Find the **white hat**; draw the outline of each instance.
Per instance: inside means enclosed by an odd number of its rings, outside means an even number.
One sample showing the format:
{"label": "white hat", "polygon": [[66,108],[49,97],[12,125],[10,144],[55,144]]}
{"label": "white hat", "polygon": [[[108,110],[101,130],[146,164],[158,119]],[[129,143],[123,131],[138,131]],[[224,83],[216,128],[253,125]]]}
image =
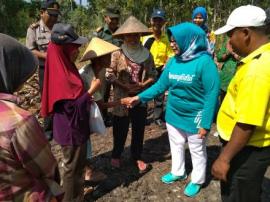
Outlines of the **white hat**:
{"label": "white hat", "polygon": [[264,10],[262,8],[251,5],[247,5],[245,6],[241,6],[235,9],[230,15],[227,21],[226,25],[220,28],[214,32],[217,35],[225,33],[237,27],[257,27],[265,25],[266,14]]}

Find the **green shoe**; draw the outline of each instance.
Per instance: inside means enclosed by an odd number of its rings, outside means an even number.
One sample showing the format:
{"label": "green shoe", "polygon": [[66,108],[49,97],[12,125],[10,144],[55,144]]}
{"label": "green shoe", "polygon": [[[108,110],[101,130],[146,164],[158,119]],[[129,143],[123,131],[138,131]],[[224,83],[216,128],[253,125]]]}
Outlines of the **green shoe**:
{"label": "green shoe", "polygon": [[190,197],[194,197],[200,192],[201,186],[200,184],[195,184],[191,182],[189,182],[185,188],[184,193],[186,196]]}
{"label": "green shoe", "polygon": [[178,180],[185,180],[187,177],[187,175],[185,174],[181,176],[176,176],[174,175],[170,172],[161,177],[161,181],[164,183],[169,184],[174,182]]}

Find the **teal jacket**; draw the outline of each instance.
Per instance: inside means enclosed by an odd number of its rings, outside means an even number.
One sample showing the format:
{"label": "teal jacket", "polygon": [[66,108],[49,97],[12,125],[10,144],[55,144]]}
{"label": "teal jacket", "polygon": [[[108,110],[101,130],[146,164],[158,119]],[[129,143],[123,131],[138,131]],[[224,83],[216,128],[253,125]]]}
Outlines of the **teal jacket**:
{"label": "teal jacket", "polygon": [[[200,50],[193,52],[193,57],[184,57],[192,59],[186,61],[182,61],[179,56],[175,56],[169,60],[159,80],[153,85],[138,95],[141,102],[147,102],[158,96],[168,90],[169,94],[167,99],[166,112],[165,116],[166,122],[177,128],[192,134],[197,134],[199,128],[210,129],[216,110],[220,85],[217,68],[211,56],[206,51],[201,51],[202,47],[200,44]],[[197,28],[196,27],[190,26],[187,27],[190,33],[194,27],[196,35]],[[184,53],[187,51],[192,52],[187,45],[187,48],[180,51]],[[178,37],[173,32],[174,29],[171,29],[173,38]],[[175,40],[180,48],[181,40]],[[205,50],[207,50],[207,44],[205,44]],[[190,42],[194,42],[191,37]],[[186,26],[184,26],[185,30]],[[202,52],[202,54],[198,53]]]}

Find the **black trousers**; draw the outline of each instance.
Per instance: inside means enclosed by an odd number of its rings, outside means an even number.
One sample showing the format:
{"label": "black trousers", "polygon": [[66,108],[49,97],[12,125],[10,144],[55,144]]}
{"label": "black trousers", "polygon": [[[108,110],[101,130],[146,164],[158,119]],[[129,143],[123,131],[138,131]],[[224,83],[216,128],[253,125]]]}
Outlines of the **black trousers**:
{"label": "black trousers", "polygon": [[260,148],[253,147],[247,146],[238,153],[232,160],[230,165],[230,169],[227,176],[227,182],[221,182],[221,196],[223,202],[257,202],[261,201],[262,183],[267,167],[270,165],[270,147]]}
{"label": "black trousers", "polygon": [[131,121],[132,127],[131,152],[131,157],[135,160],[141,160],[141,156],[143,148],[144,133],[145,125],[145,121],[147,113],[147,107],[138,105],[129,110],[129,116],[120,117],[118,116],[114,116],[113,119],[113,145],[114,143],[112,154],[112,158],[120,158],[122,153],[124,149],[125,144],[129,128],[129,124]]}
{"label": "black trousers", "polygon": [[[104,95],[103,100],[106,104],[108,102],[110,97],[111,87],[112,86],[111,83],[105,80],[104,83],[101,84],[104,85]],[[107,108],[106,108],[102,110],[102,114],[105,126],[108,127],[112,126],[112,117]]]}

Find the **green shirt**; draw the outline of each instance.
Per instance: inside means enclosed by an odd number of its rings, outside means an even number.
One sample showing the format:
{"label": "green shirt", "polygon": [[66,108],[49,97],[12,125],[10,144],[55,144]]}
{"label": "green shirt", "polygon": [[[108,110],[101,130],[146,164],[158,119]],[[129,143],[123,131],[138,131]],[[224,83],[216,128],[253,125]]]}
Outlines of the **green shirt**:
{"label": "green shirt", "polygon": [[219,62],[223,62],[222,69],[221,67],[220,75],[221,89],[226,92],[228,86],[236,71],[237,64],[237,60],[231,55],[226,58],[226,60],[224,60],[223,61],[222,56],[227,53],[226,44],[227,43],[224,43],[221,48],[219,52],[217,54],[217,61]]}
{"label": "green shirt", "polygon": [[94,36],[95,36],[106,41],[115,45],[119,47],[121,46],[122,42],[122,40],[117,38],[115,38],[111,35],[113,34],[110,29],[109,29],[107,24],[105,24],[105,25],[97,30],[94,34]]}

